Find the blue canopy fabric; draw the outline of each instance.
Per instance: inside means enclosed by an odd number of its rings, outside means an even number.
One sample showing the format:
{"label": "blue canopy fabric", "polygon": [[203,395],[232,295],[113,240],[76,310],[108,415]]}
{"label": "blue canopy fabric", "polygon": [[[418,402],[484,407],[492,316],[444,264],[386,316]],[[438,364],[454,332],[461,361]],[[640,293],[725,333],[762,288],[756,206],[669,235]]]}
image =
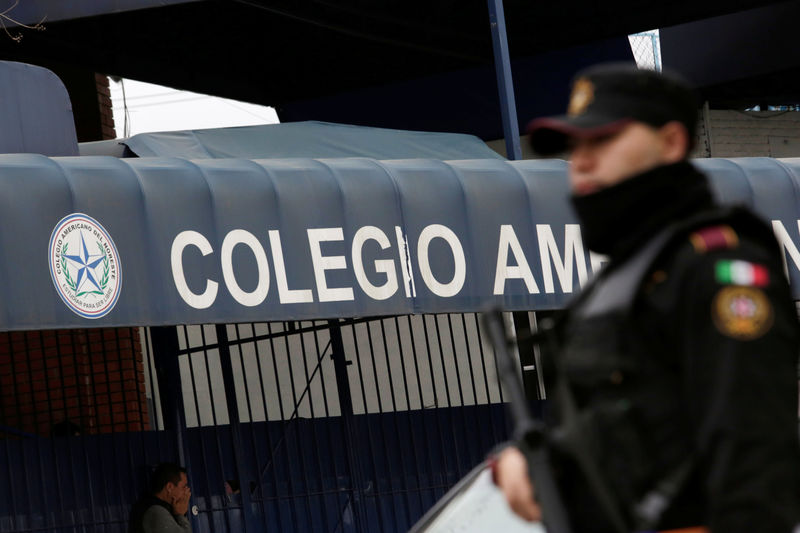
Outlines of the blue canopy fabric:
{"label": "blue canopy fabric", "polygon": [[469,159],[505,159],[473,135],[409,131],[311,121],[301,122],[239,127],[138,134],[122,141],[135,154],[141,157],[174,156],[190,159],[209,158],[311,158],[366,157],[379,160],[394,159],[432,158],[446,160]]}
{"label": "blue canopy fabric", "polygon": [[[576,219],[569,206],[565,162],[556,160],[511,162],[495,159],[448,161],[425,159],[382,161],[364,158],[255,160],[219,159],[76,157],[51,158],[28,155],[0,155],[0,330],[195,323],[225,323],[474,311],[497,305],[510,310],[553,309],[564,305],[601,263],[583,247]],[[694,163],[709,173],[716,193],[723,201],[745,203],[771,221],[782,244],[795,298],[800,297],[800,160],[755,159],[699,160]]]}
{"label": "blue canopy fabric", "polygon": [[0,133],[0,153],[36,153],[51,156],[78,155],[78,143],[70,100],[66,89],[60,79],[52,72],[44,68],[28,64],[8,61],[0,61]]}

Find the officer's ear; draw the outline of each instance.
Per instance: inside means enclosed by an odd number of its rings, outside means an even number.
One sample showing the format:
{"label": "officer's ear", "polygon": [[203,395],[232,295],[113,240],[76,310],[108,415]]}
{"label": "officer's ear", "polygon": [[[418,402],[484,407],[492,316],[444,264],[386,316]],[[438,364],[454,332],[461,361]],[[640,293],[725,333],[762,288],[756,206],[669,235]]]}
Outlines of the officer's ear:
{"label": "officer's ear", "polygon": [[689,149],[690,145],[688,132],[685,126],[679,121],[670,121],[659,128],[659,135],[662,141],[662,154],[665,163],[675,163],[683,160],[688,157]]}

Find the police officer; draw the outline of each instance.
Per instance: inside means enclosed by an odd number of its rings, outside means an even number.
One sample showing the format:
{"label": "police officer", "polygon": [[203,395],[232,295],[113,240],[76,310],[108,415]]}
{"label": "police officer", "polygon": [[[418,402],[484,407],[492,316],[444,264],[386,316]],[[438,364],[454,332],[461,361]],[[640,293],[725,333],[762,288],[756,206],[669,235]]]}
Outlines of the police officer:
{"label": "police officer", "polygon": [[[695,136],[697,106],[694,95],[679,78],[623,64],[593,66],[576,76],[566,116],[535,119],[529,127],[533,149],[544,155],[568,151],[571,202],[580,220],[585,244],[593,251],[609,256],[608,265],[556,322],[550,334],[554,348],[542,372],[547,380],[551,460],[573,530],[580,533],[672,529],[703,526],[715,533],[789,533],[800,520],[800,456],[797,433],[797,385],[798,325],[777,245],[769,227],[743,208],[722,208],[714,202],[706,177],[687,160]],[[499,453],[494,477],[515,512],[528,520],[547,519],[547,510],[539,508],[523,454],[513,446]]]}

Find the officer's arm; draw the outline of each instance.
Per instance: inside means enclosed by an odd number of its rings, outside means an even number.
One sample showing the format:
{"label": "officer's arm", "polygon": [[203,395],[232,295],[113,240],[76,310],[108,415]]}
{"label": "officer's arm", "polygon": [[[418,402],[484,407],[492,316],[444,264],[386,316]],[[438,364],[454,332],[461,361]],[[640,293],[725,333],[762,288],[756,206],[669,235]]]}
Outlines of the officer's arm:
{"label": "officer's arm", "polygon": [[795,308],[789,297],[782,271],[763,251],[744,243],[735,249],[714,251],[691,258],[683,294],[687,295],[676,334],[681,339],[685,381],[685,391],[699,452],[698,465],[709,499],[709,524],[714,532],[789,532],[796,521],[800,499],[798,487],[797,396],[796,368],[798,341]]}

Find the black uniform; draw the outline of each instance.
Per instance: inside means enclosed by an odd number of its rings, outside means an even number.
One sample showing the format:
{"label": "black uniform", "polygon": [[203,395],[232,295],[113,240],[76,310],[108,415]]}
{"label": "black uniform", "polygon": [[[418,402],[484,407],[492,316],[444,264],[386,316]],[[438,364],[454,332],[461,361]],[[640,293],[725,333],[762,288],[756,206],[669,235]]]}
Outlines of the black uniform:
{"label": "black uniform", "polygon": [[[593,194],[573,199],[589,248],[609,254],[610,262],[596,280],[562,316],[554,331],[558,354],[544,368],[545,377],[564,376],[562,394],[558,383],[548,382],[551,424],[561,428],[554,461],[573,526],[577,532],[613,531],[577,455],[589,454],[607,493],[611,494],[629,527],[635,523],[631,510],[660,485],[677,493],[662,514],[657,512],[657,529],[706,525],[714,532],[789,533],[800,520],[800,457],[797,432],[797,362],[799,339],[795,307],[791,299],[777,245],[769,227],[745,211],[715,207],[705,178],[687,162],[655,169]],[[574,402],[577,412],[569,415],[566,403]]]}

